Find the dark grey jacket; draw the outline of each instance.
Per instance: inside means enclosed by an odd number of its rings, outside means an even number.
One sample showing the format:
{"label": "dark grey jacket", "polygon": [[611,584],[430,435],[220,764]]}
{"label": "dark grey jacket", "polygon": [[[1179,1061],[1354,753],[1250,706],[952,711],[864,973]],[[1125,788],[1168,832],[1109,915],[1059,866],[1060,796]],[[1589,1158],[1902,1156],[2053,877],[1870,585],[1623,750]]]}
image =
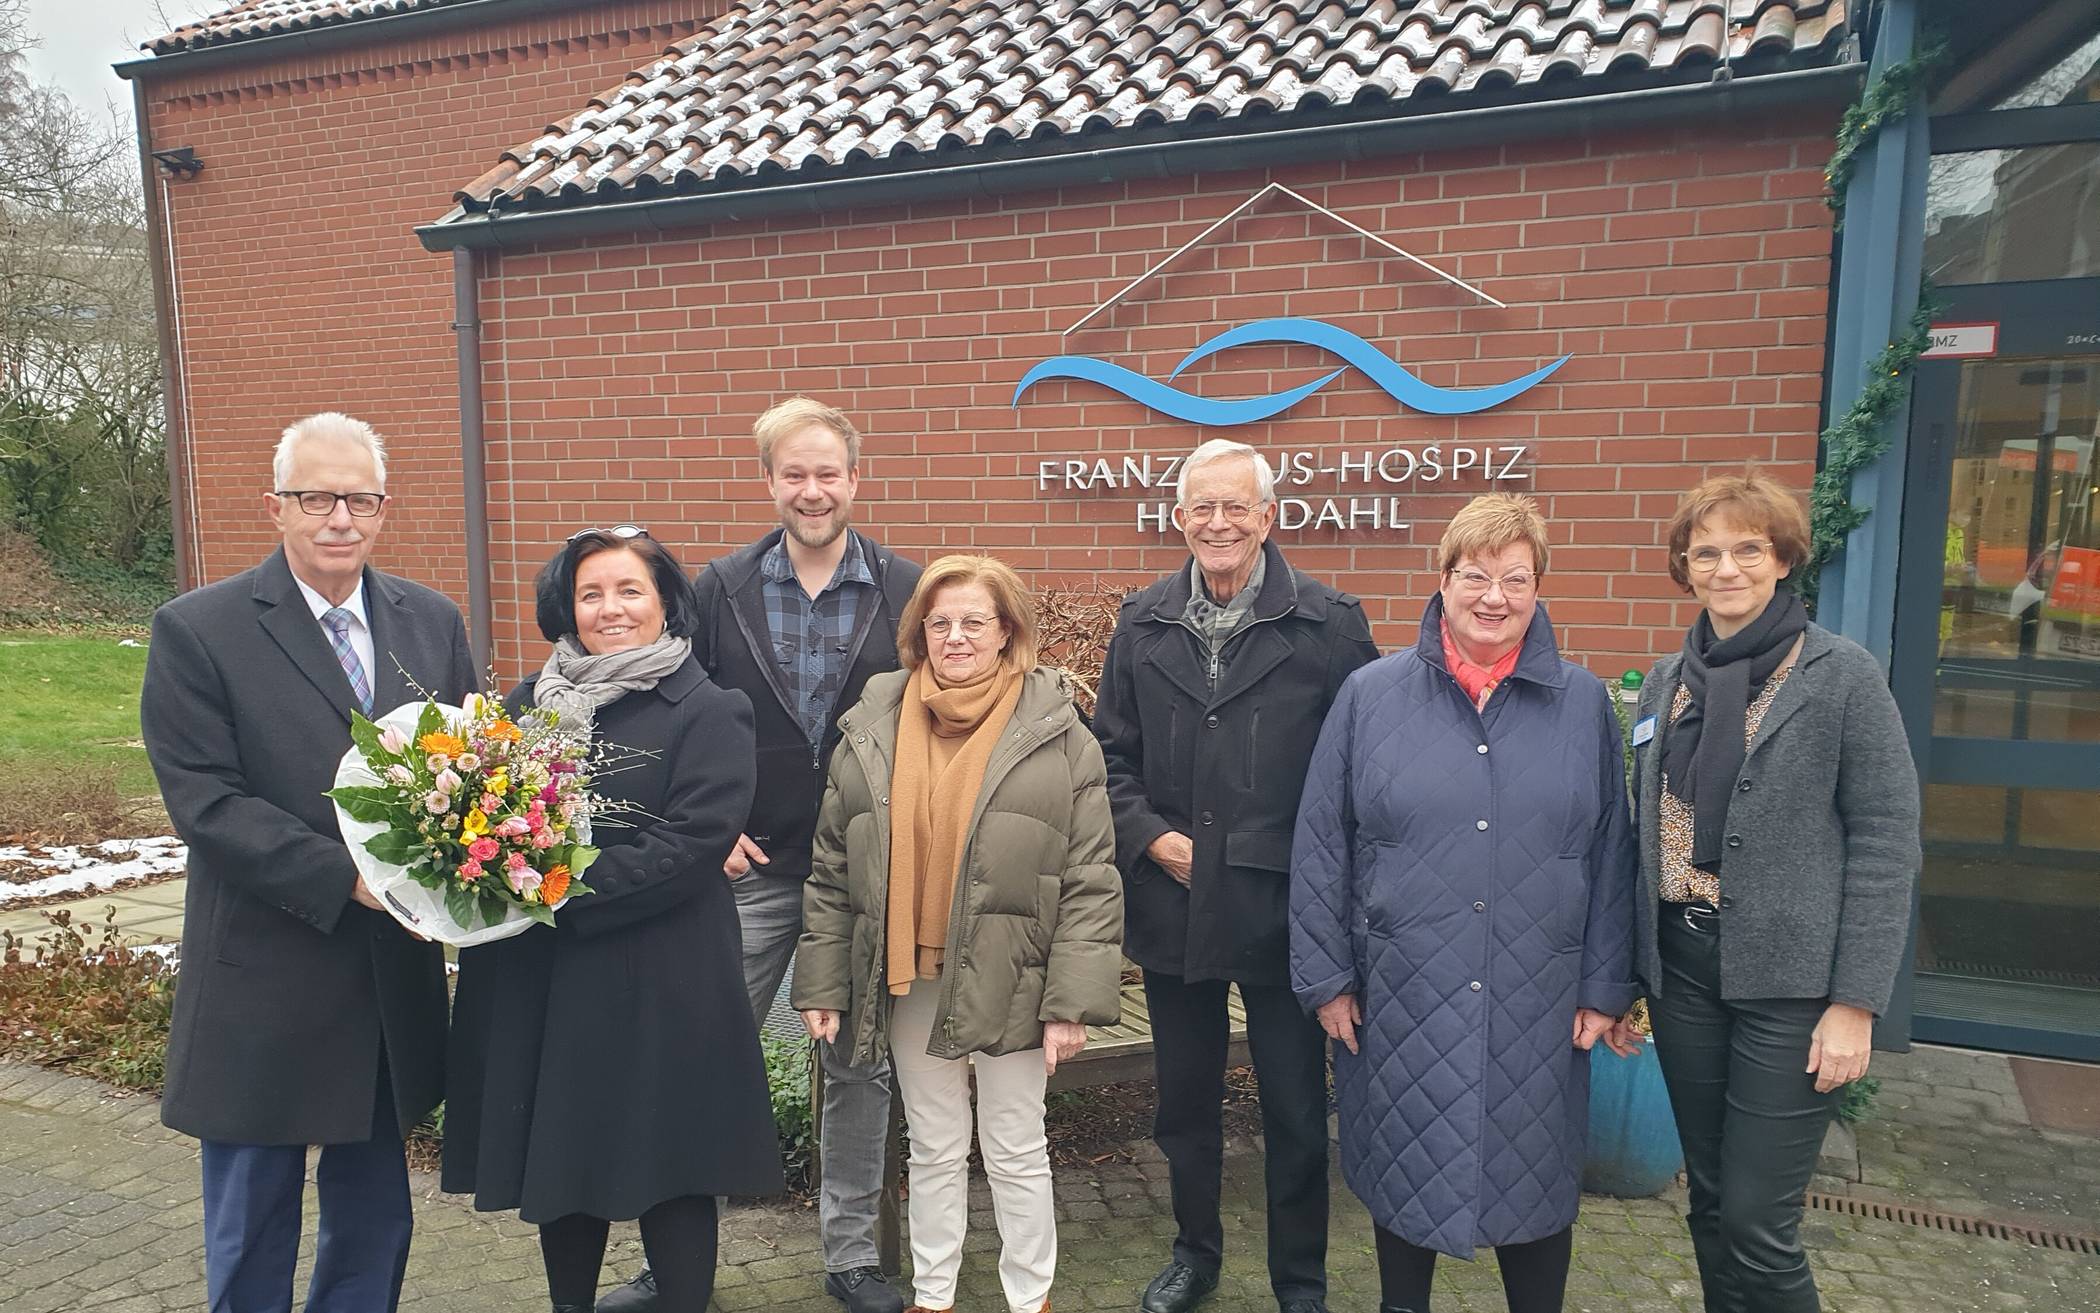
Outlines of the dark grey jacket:
{"label": "dark grey jacket", "polygon": [[[1921,864],[1919,784],[1903,724],[1878,661],[1858,644],[1811,623],[1799,656],[1750,745],[1731,801],[1721,877],[1721,990],[1727,998],[1825,998],[1882,1012],[1888,1003],[1905,947],[1914,882]],[[1649,995],[1663,992],[1658,946],[1660,748],[1679,681],[1680,653],[1657,662],[1643,689],[1635,725],[1655,717],[1655,735],[1636,747],[1635,797],[1640,851],[1637,965]]]}
{"label": "dark grey jacket", "polygon": [[[1324,719],[1346,677],[1378,656],[1360,602],[1291,568],[1272,540],[1263,546],[1268,562],[1251,618],[1224,644],[1222,669],[1213,685],[1203,644],[1182,620],[1193,587],[1188,564],[1124,600],[1105,661],[1093,727],[1103,749],[1126,904],[1125,955],[1144,969],[1196,980],[1232,980],[1251,986],[1289,983],[1287,904],[1292,840],[1308,765]],[[1184,888],[1146,854],[1150,843],[1169,830],[1189,835],[1193,847],[1192,882]]]}

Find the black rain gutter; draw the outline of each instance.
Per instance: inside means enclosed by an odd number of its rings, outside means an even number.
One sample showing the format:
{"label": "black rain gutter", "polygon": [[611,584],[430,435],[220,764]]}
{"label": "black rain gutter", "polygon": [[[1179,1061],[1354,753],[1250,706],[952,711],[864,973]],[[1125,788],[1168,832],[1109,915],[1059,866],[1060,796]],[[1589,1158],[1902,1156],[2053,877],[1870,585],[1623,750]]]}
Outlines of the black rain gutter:
{"label": "black rain gutter", "polygon": [[1849,100],[1866,73],[1857,61],[1826,67],[1561,98],[1372,121],[1357,120],[1247,134],[1120,145],[1033,158],[992,161],[545,210],[466,214],[461,207],[414,231],[427,250],[508,248],[581,237],[679,231],[710,224],[965,196],[1001,196],[1023,191],[1213,171],[1236,171],[1324,159],[1365,159],[1417,150],[1437,150],[1674,123],[1720,115],[1748,116],[1784,106]]}
{"label": "black rain gutter", "polygon": [[493,15],[505,22],[551,13],[569,13],[578,8],[578,0],[464,0],[460,3],[374,16],[264,36],[239,38],[114,64],[117,75],[133,80],[203,72],[232,65],[331,52],[385,40],[414,38],[479,24]]}
{"label": "black rain gutter", "polygon": [[470,642],[478,673],[486,674],[490,667],[492,651],[492,613],[480,324],[478,310],[478,274],[476,253],[463,247],[453,250],[455,313],[453,327],[457,337],[458,372],[469,605]]}

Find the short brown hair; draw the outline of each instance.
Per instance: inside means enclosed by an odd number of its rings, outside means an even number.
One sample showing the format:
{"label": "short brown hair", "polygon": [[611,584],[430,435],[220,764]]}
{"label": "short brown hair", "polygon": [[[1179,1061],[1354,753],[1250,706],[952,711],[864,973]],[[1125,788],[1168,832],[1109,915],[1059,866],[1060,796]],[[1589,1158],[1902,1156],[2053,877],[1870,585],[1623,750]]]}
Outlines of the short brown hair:
{"label": "short brown hair", "polygon": [[914,670],[927,660],[927,647],[923,625],[937,592],[953,584],[981,584],[992,596],[1009,636],[1004,658],[1023,674],[1034,669],[1038,658],[1039,628],[1034,604],[1028,590],[1011,567],[993,557],[957,554],[939,558],[926,567],[912,596],[898,621],[897,654],[903,669]]}
{"label": "short brown hair", "polygon": [[1549,552],[1545,520],[1534,500],[1511,493],[1493,493],[1477,496],[1452,517],[1441,538],[1438,550],[1440,573],[1449,574],[1464,557],[1490,554],[1519,543],[1529,545],[1534,558],[1534,571],[1541,576],[1546,572]]}
{"label": "short brown hair", "polygon": [[857,468],[861,437],[859,432],[847,415],[841,410],[805,396],[796,396],[776,404],[763,413],[754,424],[754,436],[763,469],[771,474],[773,450],[779,442],[813,424],[822,425],[838,436],[845,445],[848,470]]}
{"label": "short brown hair", "polygon": [[1752,468],[1740,474],[1720,475],[1704,480],[1685,494],[1667,525],[1668,567],[1671,578],[1687,592],[1692,591],[1686,557],[1692,535],[1709,518],[1719,514],[1769,538],[1775,553],[1791,572],[1807,561],[1811,538],[1810,527],[1799,494],[1772,476]]}

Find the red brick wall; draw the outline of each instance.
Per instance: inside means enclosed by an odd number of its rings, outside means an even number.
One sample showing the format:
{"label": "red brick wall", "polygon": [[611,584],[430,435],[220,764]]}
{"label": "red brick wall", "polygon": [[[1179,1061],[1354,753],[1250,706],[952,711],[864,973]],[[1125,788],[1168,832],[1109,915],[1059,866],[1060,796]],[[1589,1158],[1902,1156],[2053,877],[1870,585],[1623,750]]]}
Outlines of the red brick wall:
{"label": "red brick wall", "polygon": [[[1543,594],[1571,654],[1610,674],[1672,647],[1693,610],[1666,578],[1659,533],[1678,493],[1708,471],[1758,460],[1805,489],[1814,464],[1831,227],[1820,197],[1831,124],[1815,114],[1783,132],[1686,128],[1177,180],[1153,180],[696,231],[689,239],[573,244],[488,256],[483,283],[498,651],[510,672],[541,658],[528,597],[531,574],[573,527],[639,518],[695,565],[772,524],[749,438],[751,419],[780,396],[806,391],[853,411],[867,433],[858,523],[922,560],[952,549],[994,552],[1043,582],[1141,582],[1182,562],[1180,538],[1137,532],[1130,493],[1038,492],[1038,461],[1074,453],[1184,452],[1208,432],[1161,418],[1090,383],[1043,383],[1013,408],[1014,385],[1035,361],[1064,352],[1099,355],[1159,378],[1205,337],[1244,321],[1287,314],[1327,319],[1373,340],[1433,384],[1478,387],[1519,376],[1566,352],[1573,358],[1541,386],[1494,411],[1448,419],[1406,411],[1353,371],[1278,419],[1228,431],[1269,451],[1315,451],[1321,464],[1395,446],[1527,444],[1532,478],[1510,486],[1540,495],[1557,544]],[[1443,521],[1480,483],[1406,490],[1407,532],[1305,530],[1278,538],[1296,564],[1363,597],[1384,647],[1412,639]],[[1069,340],[1060,330],[1272,179],[1284,183],[1508,302],[1496,310],[1321,220],[1277,208],[1238,222]],[[1243,397],[1309,381],[1336,363],[1308,347],[1232,351],[1193,367],[1181,382],[1208,397]],[[1310,485],[1315,500],[1338,491],[1332,475]]]}
{"label": "red brick wall", "polygon": [[206,165],[201,175],[164,185],[180,305],[181,361],[193,502],[195,579],[207,583],[253,565],[277,542],[256,494],[268,488],[269,454],[284,424],[320,409],[340,409],[372,422],[391,444],[390,487],[397,497],[375,562],[466,599],[450,255],[425,252],[411,231],[449,209],[453,191],[494,165],[500,154],[607,89],[695,28],[713,6],[657,0],[578,5],[565,15],[409,41],[382,38],[388,25],[374,24],[374,42],[348,50],[182,75],[180,62],[147,84],[154,147],[193,146]]}

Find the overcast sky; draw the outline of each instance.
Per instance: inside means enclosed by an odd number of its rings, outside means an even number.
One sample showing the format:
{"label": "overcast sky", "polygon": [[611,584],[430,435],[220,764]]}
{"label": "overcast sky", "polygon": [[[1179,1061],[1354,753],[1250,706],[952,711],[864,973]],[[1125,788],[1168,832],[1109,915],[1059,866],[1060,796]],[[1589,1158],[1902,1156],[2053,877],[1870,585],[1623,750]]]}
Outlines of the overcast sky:
{"label": "overcast sky", "polygon": [[113,63],[141,56],[138,44],[162,33],[161,11],[176,25],[200,13],[232,7],[233,0],[29,0],[30,33],[41,43],[27,54],[30,74],[38,82],[55,85],[83,109],[99,114],[106,103],[114,101],[128,124],[131,104],[129,85],[110,71]]}

